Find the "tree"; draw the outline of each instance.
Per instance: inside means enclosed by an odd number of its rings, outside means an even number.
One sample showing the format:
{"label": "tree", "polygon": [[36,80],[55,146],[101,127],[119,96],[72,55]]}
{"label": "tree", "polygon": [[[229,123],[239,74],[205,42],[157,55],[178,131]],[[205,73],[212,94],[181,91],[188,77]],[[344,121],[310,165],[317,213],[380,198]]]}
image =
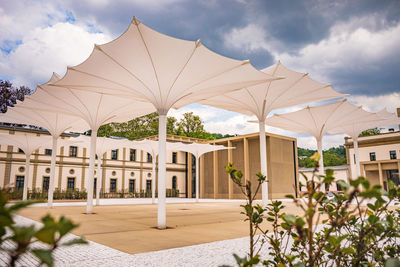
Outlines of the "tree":
{"label": "tree", "polygon": [[372,128],[374,129],[369,129],[364,131],[360,133],[359,137],[366,136],[368,136],[377,135],[381,133],[381,128]]}
{"label": "tree", "polygon": [[199,116],[193,114],[193,112],[188,112],[184,114],[183,113],[183,117],[177,124],[177,134],[180,135],[189,137],[202,138],[206,139],[206,138],[210,136],[210,134],[205,131],[204,128],[203,122],[201,120]]}
{"label": "tree", "polygon": [[7,107],[10,106],[14,106],[17,102],[17,100],[22,101],[24,100],[24,96],[31,93],[31,89],[25,86],[21,86],[18,88],[13,87],[12,83],[9,81],[4,80],[0,80],[0,110],[3,114],[7,111]]}
{"label": "tree", "polygon": [[[340,146],[338,147],[334,147],[330,148],[327,150],[323,151],[323,155],[324,165],[327,166],[338,166],[343,165],[347,163],[346,156],[346,152],[344,146]],[[310,149],[298,148],[298,161],[299,167],[311,168],[315,165],[315,161],[310,158],[316,151]]]}
{"label": "tree", "polygon": [[[155,113],[148,114],[123,123],[111,123],[104,125],[100,127],[98,132],[100,136],[114,136],[125,137],[131,140],[148,137],[149,136],[158,135],[158,125],[159,121],[158,118],[158,114],[154,112]],[[176,119],[173,117],[167,117],[167,134],[175,134],[176,130],[176,125],[175,127]]]}

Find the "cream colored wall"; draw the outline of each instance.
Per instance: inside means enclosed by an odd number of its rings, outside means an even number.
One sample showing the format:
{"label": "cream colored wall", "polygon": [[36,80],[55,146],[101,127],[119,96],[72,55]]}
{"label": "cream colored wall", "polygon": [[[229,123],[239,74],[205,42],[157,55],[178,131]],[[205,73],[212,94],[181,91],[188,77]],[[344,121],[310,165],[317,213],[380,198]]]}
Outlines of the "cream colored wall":
{"label": "cream colored wall", "polygon": [[[334,175],[335,179],[333,184],[331,186],[330,190],[333,191],[337,190],[335,183],[340,180],[344,180],[344,181],[348,182],[348,178],[347,171],[346,169],[342,170],[334,170]],[[299,172],[299,179],[300,183],[298,184],[302,183],[303,187],[299,190],[304,191],[306,190],[305,185],[306,185],[306,181],[304,177],[300,173],[301,172],[306,175],[307,178],[310,179],[312,178],[313,171],[302,171],[300,168]],[[325,167],[325,169],[329,169],[329,167]]]}
{"label": "cream colored wall", "polygon": [[[126,149],[125,157],[123,157],[123,148],[118,151],[118,160],[111,160],[111,151],[106,152],[106,164],[105,187],[107,193],[110,187],[110,179],[117,178],[117,191],[125,190],[129,191],[129,179],[135,179],[135,191],[146,190],[146,180],[152,180],[152,163],[146,163],[147,157],[144,153],[142,188],[140,188],[140,149],[136,153],[136,161],[129,161],[129,148]],[[63,164],[61,169],[57,163],[55,174],[55,187],[64,190],[67,188],[67,178],[71,177],[75,178],[75,188],[81,189],[82,179],[84,149],[78,146],[77,157],[69,157],[69,146],[64,148]],[[45,154],[45,148],[41,148],[34,153],[31,157],[30,169],[28,186],[30,189],[35,188],[42,189],[43,183],[43,177],[51,175],[45,171],[50,167],[50,162],[51,156]],[[173,164],[168,162],[172,162],[172,152],[168,153],[167,167],[175,170],[167,170],[167,188],[172,188],[172,176],[177,175],[177,185],[180,192],[185,192],[185,152],[178,152],[178,164]],[[25,176],[25,172],[19,172],[19,167],[25,167],[25,153],[18,153],[18,148],[13,147],[11,171],[10,172],[11,181],[15,187],[15,180],[17,175]],[[3,187],[5,174],[6,164],[5,160],[0,160],[0,187]],[[90,152],[86,151],[85,160],[87,166],[84,166],[85,178],[84,187],[87,188],[87,180],[89,176],[88,165],[89,160],[88,157]],[[0,148],[0,158],[7,158],[7,146],[3,144]],[[36,176],[36,182],[33,184],[34,165],[37,165]],[[60,161],[60,147],[57,152],[57,161]],[[60,170],[62,175],[61,185],[58,184]],[[125,173],[124,185],[122,182],[122,173]],[[70,169],[74,169],[74,174],[70,174]],[[34,163],[34,160],[36,155],[38,163]],[[132,171],[135,176],[130,176]],[[116,174],[112,175],[113,170]],[[96,172],[95,178],[98,177]],[[150,173],[150,177],[146,176]],[[95,171],[97,172],[97,165]]]}
{"label": "cream colored wall", "polygon": [[[397,144],[383,145],[364,147],[360,147],[359,150],[360,163],[364,162],[368,162],[370,161],[370,157],[369,153],[374,152],[375,152],[377,161],[384,160],[390,160],[390,156],[389,152],[392,150],[396,150],[397,159],[399,159],[400,157],[400,143]],[[349,152],[350,154],[350,162],[352,178],[357,176],[356,167],[354,160],[354,148],[350,148]]]}

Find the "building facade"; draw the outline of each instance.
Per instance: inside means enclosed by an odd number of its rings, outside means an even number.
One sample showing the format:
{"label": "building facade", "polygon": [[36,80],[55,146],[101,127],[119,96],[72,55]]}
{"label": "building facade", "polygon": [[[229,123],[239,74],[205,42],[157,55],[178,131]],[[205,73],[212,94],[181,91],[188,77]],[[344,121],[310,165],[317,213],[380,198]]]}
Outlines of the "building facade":
{"label": "building facade", "polygon": [[[208,153],[200,158],[200,198],[242,198],[239,189],[233,186],[225,171],[225,166],[232,161],[238,168],[243,170],[246,179],[256,180],[255,174],[260,171],[259,152],[259,133],[249,135],[239,136],[211,141],[186,137],[167,135],[167,141],[178,142],[192,142],[209,143],[236,147],[236,149]],[[151,192],[152,178],[155,175],[157,185],[158,171],[152,173],[152,159],[151,155],[143,151],[127,147],[107,152],[102,163],[102,171],[101,192],[105,193],[116,192]],[[267,139],[267,149],[269,172],[269,195],[274,198],[282,197],[288,193],[293,193],[296,187],[297,171],[297,146],[296,139],[266,133]],[[60,147],[57,152],[55,188],[61,190],[75,189],[80,190],[85,189],[89,170],[89,151],[85,148],[74,146]],[[191,154],[180,151],[167,151],[167,165],[166,188],[179,190],[179,197],[195,197],[195,159]],[[19,148],[7,145],[0,145],[0,187],[10,186],[17,188],[22,188],[25,181],[25,154]],[[51,148],[40,148],[31,155],[28,189],[47,190],[49,185]],[[40,136],[49,134],[44,130],[19,127],[0,126],[0,133],[17,134],[25,133]],[[68,138],[78,134],[63,134],[61,138]],[[97,182],[97,168],[95,174],[95,185]],[[147,139],[157,139],[156,135]]]}
{"label": "building facade", "polygon": [[[379,184],[385,188],[387,188],[388,180],[392,180],[396,185],[400,185],[399,181],[400,159],[400,131],[395,132],[394,131],[377,135],[361,137],[358,138],[359,153],[360,167],[361,175],[365,176],[372,184]],[[357,178],[357,174],[353,141],[350,137],[345,139],[345,144],[347,156],[347,161],[349,168],[349,177]]]}

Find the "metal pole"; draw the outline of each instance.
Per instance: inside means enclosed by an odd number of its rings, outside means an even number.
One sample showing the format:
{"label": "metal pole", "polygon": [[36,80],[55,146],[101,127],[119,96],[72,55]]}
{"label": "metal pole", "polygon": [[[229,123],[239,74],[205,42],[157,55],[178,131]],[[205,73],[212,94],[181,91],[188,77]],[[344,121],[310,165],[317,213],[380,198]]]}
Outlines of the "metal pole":
{"label": "metal pole", "polygon": [[30,157],[30,154],[26,154],[25,169],[24,187],[23,190],[23,200],[26,201],[27,199],[28,190],[29,176]]}
{"label": "metal pole", "polygon": [[166,229],[166,125],[167,119],[166,114],[159,114],[159,166],[158,173],[159,171],[158,184],[158,229]]}
{"label": "metal pole", "polygon": [[359,154],[358,141],[358,137],[356,136],[357,137],[353,137],[354,147],[355,158],[356,170],[357,177],[351,177],[353,178],[351,179],[355,179],[360,176],[361,176],[360,164],[359,159]]}
{"label": "metal pole", "polygon": [[196,186],[195,184],[196,188],[196,202],[199,202],[199,157],[201,156],[196,156],[196,167],[195,165],[196,171]]}
{"label": "metal pole", "polygon": [[318,139],[317,140],[318,151],[319,157],[319,173],[320,175],[324,175],[325,174],[324,169],[323,158],[322,141],[322,137]]}
{"label": "metal pole", "polygon": [[57,153],[57,148],[58,136],[52,136],[52,152],[51,157],[50,174],[50,178],[48,192],[48,208],[52,208],[53,206],[53,194],[54,190],[55,174],[56,157]]}
{"label": "metal pole", "polygon": [[96,206],[99,206],[100,204],[99,198],[100,192],[100,184],[102,180],[101,162],[101,158],[98,154],[97,165],[97,170],[96,187]]}
{"label": "metal pole", "polygon": [[86,213],[90,215],[93,211],[93,188],[94,176],[95,160],[96,148],[97,130],[92,129],[92,131],[90,141],[90,149],[89,170],[89,174],[87,184],[87,202]]}
{"label": "metal pole", "polygon": [[158,155],[153,154],[152,157],[152,204],[156,203],[155,202],[155,185],[156,187],[155,183],[156,179],[155,178],[156,174],[155,170],[156,164],[156,156]]}
{"label": "metal pole", "polygon": [[[260,160],[261,172],[267,179],[268,181],[267,168],[267,164],[266,143],[265,124],[265,120],[261,120],[260,122],[259,120],[259,129],[260,135],[259,133],[260,151]],[[268,183],[267,181],[262,184],[262,203],[264,207],[268,204]]]}

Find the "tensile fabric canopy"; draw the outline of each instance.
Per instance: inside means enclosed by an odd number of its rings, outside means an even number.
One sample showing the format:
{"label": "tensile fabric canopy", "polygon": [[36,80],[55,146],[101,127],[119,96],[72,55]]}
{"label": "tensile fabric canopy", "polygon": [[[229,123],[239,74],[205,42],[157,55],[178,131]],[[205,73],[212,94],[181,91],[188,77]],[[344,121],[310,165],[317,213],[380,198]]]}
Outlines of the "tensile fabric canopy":
{"label": "tensile fabric canopy", "polygon": [[49,136],[40,136],[40,137],[32,135],[26,134],[13,134],[15,135],[7,134],[0,134],[0,144],[5,145],[10,145],[15,146],[19,148],[24,151],[26,157],[25,166],[25,172],[23,192],[23,200],[27,200],[28,189],[28,185],[30,181],[29,177],[30,155],[37,149],[41,147],[49,147],[52,143],[52,138]]}
{"label": "tensile fabric canopy", "polygon": [[125,32],[113,41],[102,45],[96,45],[87,60],[77,66],[69,67],[64,78],[54,83],[54,87],[63,87],[75,92],[82,91],[93,91],[113,96],[118,95],[128,99],[147,101],[153,104],[159,115],[159,172],[158,195],[158,229],[166,229],[165,181],[166,167],[166,116],[171,107],[180,107],[194,102],[198,100],[259,83],[276,79],[278,78],[271,75],[257,70],[247,61],[236,60],[222,56],[208,49],[199,41],[190,41],[174,38],[160,33],[150,28],[134,18]]}
{"label": "tensile fabric canopy", "polygon": [[[256,116],[259,124],[260,140],[260,159],[261,173],[267,177],[267,163],[265,125],[265,120],[271,111],[301,104],[328,99],[343,97],[344,95],[337,92],[329,85],[318,82],[310,78],[308,74],[298,72],[286,68],[279,60],[277,63],[261,71],[274,76],[285,77],[285,79],[270,81],[251,86],[247,86],[242,89],[203,99],[199,103],[229,110],[251,116]],[[262,186],[262,198],[264,207],[267,203],[268,197],[268,185],[265,181]]]}
{"label": "tensile fabric canopy", "polygon": [[[64,132],[70,130],[81,132],[88,129],[87,123],[82,119],[80,117],[68,114],[55,110],[51,111],[38,109],[38,107],[33,107],[18,101],[18,104],[8,109],[6,113],[0,115],[0,121],[4,122],[24,124],[38,126],[46,129],[52,135],[52,151],[57,151],[58,146],[57,142],[60,135]],[[53,196],[55,176],[56,153],[52,153],[51,157],[50,172],[50,177],[48,195],[48,207],[51,208],[53,204]],[[48,83],[52,83],[59,80],[59,76],[54,73]]]}
{"label": "tensile fabric canopy", "polygon": [[22,104],[25,107],[44,111],[62,113],[68,115],[79,117],[87,123],[87,130],[91,130],[91,140],[89,164],[89,175],[86,186],[88,192],[86,213],[92,213],[93,205],[93,194],[94,166],[96,146],[96,141],[98,128],[102,125],[111,122],[124,122],[134,118],[154,112],[155,110],[152,104],[145,102],[137,101],[131,98],[126,98],[118,96],[89,91],[77,90],[73,90],[47,83],[43,85],[38,86],[34,94],[27,96]]}
{"label": "tensile fabric canopy", "polygon": [[358,106],[352,105],[346,99],[335,103],[322,106],[308,107],[294,112],[283,114],[276,114],[273,116],[266,119],[266,124],[275,127],[298,133],[310,133],[317,140],[318,152],[320,157],[319,162],[319,170],[321,174],[324,174],[323,156],[322,149],[322,139],[325,134],[341,125],[345,125],[364,116],[368,113]]}
{"label": "tensile fabric canopy", "polygon": [[[359,156],[358,142],[358,138],[362,131],[373,128],[380,127],[398,125],[400,122],[400,118],[397,117],[396,114],[388,112],[384,109],[380,111],[375,113],[370,112],[366,112],[361,116],[345,123],[343,123],[329,130],[329,132],[333,134],[338,133],[344,133],[350,136],[353,140],[355,157],[354,159],[356,167],[356,175],[357,177],[361,176],[361,172]],[[351,172],[352,178],[354,179],[357,178],[353,176],[353,172]],[[352,160],[350,157],[350,161]]]}

